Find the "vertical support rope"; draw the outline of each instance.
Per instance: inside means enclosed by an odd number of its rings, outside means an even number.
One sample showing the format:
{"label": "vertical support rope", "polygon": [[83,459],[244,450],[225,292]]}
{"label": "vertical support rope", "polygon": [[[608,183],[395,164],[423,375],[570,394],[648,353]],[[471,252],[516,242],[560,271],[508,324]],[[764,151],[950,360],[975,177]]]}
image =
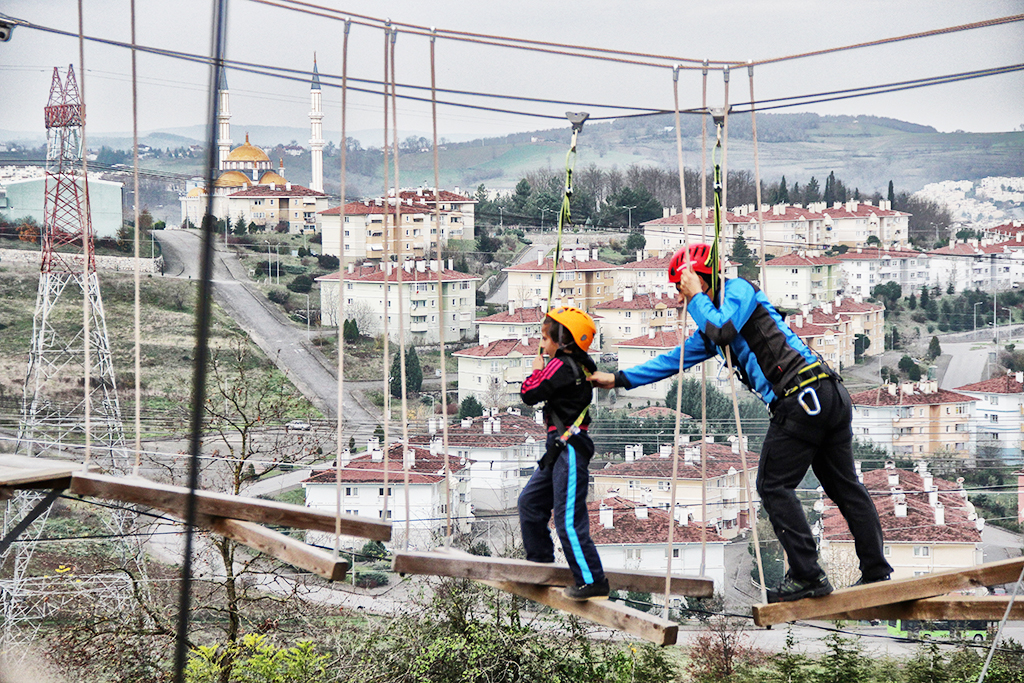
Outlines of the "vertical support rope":
{"label": "vertical support rope", "polygon": [[[702,72],[702,136],[702,155],[700,180],[701,184],[701,242],[706,244],[706,225],[707,203],[706,195],[707,183],[707,92],[708,60],[704,60]],[[706,470],[707,454],[707,372],[706,363],[701,363],[701,402],[702,408],[700,453],[702,482],[706,482],[707,474]],[[702,486],[701,516],[704,538],[706,534],[707,520],[707,495],[706,486]],[[706,546],[702,541],[702,548],[700,573],[703,577],[706,572]]]}
{"label": "vertical support rope", "polygon": [[764,225],[762,203],[761,184],[759,172],[759,151],[757,139],[756,114],[756,101],[754,97],[754,69],[753,64],[748,62],[748,69],[751,109],[752,134],[756,198],[759,232],[760,246],[758,255],[760,260],[760,289],[766,292],[766,271]]}
{"label": "vertical support rope", "polygon": [[444,464],[446,511],[445,547],[450,547],[452,534],[452,513],[451,476],[449,458],[449,436],[445,342],[445,323],[443,285],[443,253],[441,249],[443,234],[440,223],[439,155],[438,150],[436,81],[436,58],[435,53],[436,29],[431,26],[430,47],[431,97],[433,141],[434,189],[434,205],[435,223],[438,233],[436,257],[437,263],[437,273],[440,357]]}
{"label": "vertical support rope", "polygon": [[727,64],[723,69],[724,89],[724,117],[723,121],[724,133],[722,160],[722,167],[723,171],[721,201],[725,211],[728,212],[727,190],[728,180],[727,150],[728,138],[728,116],[730,107],[729,98],[730,68]]}
{"label": "vertical support rope", "polygon": [[217,116],[219,100],[219,85],[224,68],[227,15],[227,0],[218,0],[214,17],[212,37],[212,56],[208,117],[209,121],[206,185],[207,206],[202,225],[203,235],[200,268],[199,294],[196,309],[196,337],[190,431],[190,452],[188,482],[189,494],[186,499],[185,524],[185,540],[175,648],[174,683],[183,683],[187,657],[193,546],[196,517],[196,490],[198,486],[200,449],[202,444],[203,417],[206,400],[206,385],[211,313],[213,244],[215,238],[215,221],[212,211],[214,192],[214,176],[218,167],[217,128]]}
{"label": "vertical support rope", "polygon": [[391,407],[389,382],[390,360],[389,322],[390,256],[388,247],[389,237],[388,219],[390,214],[389,199],[389,163],[388,138],[389,124],[388,120],[389,106],[389,47],[391,27],[387,21],[384,34],[384,71],[383,75],[384,93],[383,161],[383,176],[384,182],[383,209],[382,257],[384,292],[383,301],[384,305],[383,318],[383,356],[384,360],[383,375],[384,412],[383,419],[383,496],[382,521],[387,522],[388,518],[389,485],[389,432]]}
{"label": "vertical support rope", "polygon": [[[344,305],[346,264],[345,259],[345,231],[347,136],[347,64],[348,48],[351,20],[346,18],[344,29],[342,63],[341,123],[340,168],[339,243],[340,265],[337,302],[338,350],[338,369],[336,455],[336,506],[334,559],[338,561],[340,554],[342,491],[342,461],[344,426],[343,410],[344,394],[344,349],[345,341],[343,332],[345,319],[345,310]],[[352,570],[354,576],[354,556]]]}
{"label": "vertical support rope", "polygon": [[1024,567],[1021,572],[1010,596],[1006,609],[995,634],[983,667],[979,674],[978,683],[984,683],[990,665],[1002,633],[1004,627],[1010,615],[1020,587],[1021,582],[1024,581]]}
{"label": "vertical support rope", "polygon": [[391,35],[390,62],[391,98],[394,180],[396,208],[395,213],[396,235],[396,252],[399,256],[398,269],[398,300],[400,361],[402,448],[403,487],[405,507],[405,537],[404,546],[408,550],[410,533],[410,501],[408,455],[409,448],[406,355],[406,337],[404,323],[404,279],[405,251],[402,247],[400,228],[401,222],[401,207],[399,161],[399,138],[397,126],[397,100],[396,95],[397,85],[395,69],[395,46],[398,32],[396,28]]}
{"label": "vertical support rope", "polygon": [[[91,308],[90,292],[92,275],[90,271],[90,264],[93,259],[91,252],[94,246],[91,236],[91,217],[88,180],[88,160],[86,136],[86,116],[82,115],[81,138],[82,183],[85,199],[82,214],[83,220],[81,233],[83,245],[83,265],[81,286],[83,295],[83,358],[84,380],[83,388],[84,408],[84,467],[87,468],[91,460],[91,347]],[[84,24],[82,0],[78,0],[79,75],[79,89],[83,112],[85,111],[86,95],[86,77],[84,63]]]}
{"label": "vertical support rope", "polygon": [[[669,511],[665,585],[663,612],[663,618],[668,619],[671,591],[671,581],[677,495],[678,463],[681,417],[681,384],[684,367],[684,355],[681,347],[677,384],[676,409],[673,444],[673,456]],[[673,88],[677,161],[679,172],[679,184],[683,222],[684,248],[689,248],[686,200],[680,119],[678,84],[679,66],[673,68]],[[677,315],[676,327],[678,340],[680,347],[684,344],[685,323],[687,311],[685,303]],[[702,557],[705,550],[706,533],[702,535]]]}
{"label": "vertical support rope", "polygon": [[141,280],[140,269],[140,242],[141,232],[140,227],[138,121],[136,21],[135,0],[130,1],[132,94],[133,144],[133,187],[134,253],[134,364],[135,380],[134,384],[135,400],[134,422],[135,440],[135,458],[132,472],[134,476],[139,476],[141,453],[141,316],[140,293]]}

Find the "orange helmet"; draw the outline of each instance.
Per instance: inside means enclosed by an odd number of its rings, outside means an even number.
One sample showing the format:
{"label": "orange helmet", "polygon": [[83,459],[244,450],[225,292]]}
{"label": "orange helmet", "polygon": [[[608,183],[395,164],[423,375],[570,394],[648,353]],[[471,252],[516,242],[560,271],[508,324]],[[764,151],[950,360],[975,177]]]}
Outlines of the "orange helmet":
{"label": "orange helmet", "polygon": [[592,317],[583,311],[574,307],[564,306],[549,310],[546,316],[563,325],[569,331],[577,345],[584,353],[588,350],[593,340],[596,331],[596,327]]}
{"label": "orange helmet", "polygon": [[691,266],[695,273],[712,274],[711,254],[712,250],[711,246],[705,243],[697,243],[681,249],[673,256],[668,269],[668,278],[670,283],[679,283],[681,279],[681,272]]}

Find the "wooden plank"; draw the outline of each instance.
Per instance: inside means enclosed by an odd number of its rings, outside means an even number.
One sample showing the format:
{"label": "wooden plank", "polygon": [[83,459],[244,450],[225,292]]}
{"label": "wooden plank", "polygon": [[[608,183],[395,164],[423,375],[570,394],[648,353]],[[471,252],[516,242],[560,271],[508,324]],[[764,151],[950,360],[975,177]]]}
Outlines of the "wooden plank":
{"label": "wooden plank", "polygon": [[966,569],[945,571],[913,578],[882,582],[838,590],[827,596],[789,602],[755,605],[753,609],[754,622],[760,626],[766,626],[798,620],[819,619],[826,616],[908,601],[934,597],[968,589],[1016,582],[1024,565],[1024,558],[1012,558]]}
{"label": "wooden plank", "polygon": [[[980,620],[997,621],[1003,618],[1010,600],[1008,596],[968,596],[954,595],[928,598],[822,616],[821,620],[837,621],[842,620]],[[1014,602],[1009,618],[1013,621],[1024,621],[1024,596],[1019,596]]]}
{"label": "wooden plank", "polygon": [[[197,513],[205,515],[333,533],[336,528],[336,517],[333,513],[275,501],[242,497],[205,491],[196,491]],[[150,506],[181,518],[185,515],[189,492],[188,488],[158,483],[135,477],[113,477],[89,473],[75,472],[69,489],[76,494]],[[351,515],[341,515],[340,534],[388,542],[391,537],[391,524]]]}
{"label": "wooden plank", "polygon": [[[69,486],[72,473],[84,471],[84,464],[67,461],[5,454],[0,456],[0,486],[15,488],[65,488]],[[91,470],[97,469],[95,465],[90,465]]]}
{"label": "wooden plank", "polygon": [[[549,586],[568,586],[574,582],[570,568],[566,565],[533,562],[507,558],[483,557],[460,553],[420,552],[395,552],[392,567],[393,571],[404,574],[417,574],[499,581],[511,581],[529,584]],[[664,593],[665,575],[648,572],[622,572],[605,570],[611,589],[641,592]],[[702,578],[672,577],[670,590],[671,594],[693,597],[709,597],[713,595],[713,580]]]}
{"label": "wooden plank", "polygon": [[612,628],[631,634],[660,646],[675,645],[678,635],[678,624],[628,607],[621,603],[606,600],[594,601],[576,601],[565,597],[560,588],[550,587],[512,581],[497,581],[481,580],[482,583]]}
{"label": "wooden plank", "polygon": [[271,530],[254,523],[219,517],[207,518],[200,519],[202,526],[207,526],[216,533],[264,553],[293,566],[305,569],[331,581],[343,580],[349,567],[348,562],[342,559],[335,560],[331,554],[276,531]]}

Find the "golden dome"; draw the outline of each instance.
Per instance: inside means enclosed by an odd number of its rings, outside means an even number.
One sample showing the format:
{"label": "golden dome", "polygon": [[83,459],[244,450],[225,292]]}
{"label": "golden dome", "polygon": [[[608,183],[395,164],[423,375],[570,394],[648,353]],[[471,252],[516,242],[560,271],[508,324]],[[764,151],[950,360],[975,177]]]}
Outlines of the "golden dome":
{"label": "golden dome", "polygon": [[259,184],[262,185],[268,185],[272,184],[279,185],[285,185],[288,181],[276,172],[272,171],[267,171],[260,177]]}
{"label": "golden dome", "polygon": [[240,171],[231,170],[225,172],[216,179],[215,186],[220,187],[229,187],[250,186],[253,184],[250,178]]}
{"label": "golden dome", "polygon": [[248,134],[246,134],[246,140],[244,144],[232,150],[228,155],[226,161],[256,162],[269,162],[270,160],[267,154],[259,148],[254,146],[249,143]]}
{"label": "golden dome", "polygon": [[201,187],[196,187],[189,191],[186,196],[189,197],[196,197],[201,196],[207,194],[205,188]]}

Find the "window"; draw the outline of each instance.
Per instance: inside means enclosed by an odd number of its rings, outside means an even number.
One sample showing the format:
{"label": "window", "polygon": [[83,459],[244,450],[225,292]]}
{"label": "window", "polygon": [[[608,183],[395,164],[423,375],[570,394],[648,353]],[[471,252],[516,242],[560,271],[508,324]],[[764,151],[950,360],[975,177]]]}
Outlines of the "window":
{"label": "window", "polygon": [[998,415],[996,414],[991,414],[990,417],[990,422],[993,423],[997,423],[998,421]]}
{"label": "window", "polygon": [[998,396],[994,395],[989,397],[989,403],[992,405],[998,405]]}
{"label": "window", "polygon": [[930,557],[930,546],[914,546],[913,551],[914,557]]}
{"label": "window", "polygon": [[891,546],[889,545],[884,545],[883,548],[883,555],[886,556],[890,556],[891,554]]}
{"label": "window", "polygon": [[358,494],[358,488],[356,487],[346,487],[345,491],[345,495],[348,496],[357,496]]}
{"label": "window", "polygon": [[626,560],[640,560],[640,548],[625,548],[625,554]]}
{"label": "window", "polygon": [[[379,491],[379,495],[382,496],[384,495],[384,488],[380,486]],[[387,490],[389,496],[392,495],[392,491],[393,491],[392,487],[389,486]]]}
{"label": "window", "polygon": [[[384,511],[382,510],[377,512],[380,519],[385,519]],[[386,514],[386,519],[392,519],[392,510],[388,510]]]}

